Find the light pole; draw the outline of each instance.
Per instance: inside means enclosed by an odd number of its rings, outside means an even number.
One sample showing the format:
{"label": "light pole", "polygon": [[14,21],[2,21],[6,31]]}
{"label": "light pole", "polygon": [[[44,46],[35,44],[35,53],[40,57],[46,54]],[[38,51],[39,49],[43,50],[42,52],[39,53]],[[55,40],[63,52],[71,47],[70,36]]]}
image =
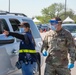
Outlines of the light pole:
{"label": "light pole", "polygon": [[65,0],[65,19],[66,17],[66,8],[67,0]]}
{"label": "light pole", "polygon": [[9,1],[8,11],[10,12],[10,0]]}

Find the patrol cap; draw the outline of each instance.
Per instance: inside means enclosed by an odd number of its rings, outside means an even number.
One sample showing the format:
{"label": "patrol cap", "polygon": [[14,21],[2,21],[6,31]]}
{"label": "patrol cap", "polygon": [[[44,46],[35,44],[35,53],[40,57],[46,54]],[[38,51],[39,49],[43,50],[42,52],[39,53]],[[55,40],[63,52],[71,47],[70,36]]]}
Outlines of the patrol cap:
{"label": "patrol cap", "polygon": [[23,27],[27,27],[30,28],[30,27],[29,23],[25,22],[23,22],[17,26]]}

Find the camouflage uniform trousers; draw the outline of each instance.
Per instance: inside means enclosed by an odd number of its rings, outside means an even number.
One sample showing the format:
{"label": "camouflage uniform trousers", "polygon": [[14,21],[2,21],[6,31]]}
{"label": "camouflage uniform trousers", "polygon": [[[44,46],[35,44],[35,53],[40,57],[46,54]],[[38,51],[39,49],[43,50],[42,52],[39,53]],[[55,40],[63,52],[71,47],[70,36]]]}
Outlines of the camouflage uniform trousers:
{"label": "camouflage uniform trousers", "polygon": [[53,64],[53,66],[49,64],[46,63],[45,70],[45,71],[44,75],[71,75],[70,71],[67,67],[66,65],[66,67],[62,66],[63,67],[59,66],[54,66]]}

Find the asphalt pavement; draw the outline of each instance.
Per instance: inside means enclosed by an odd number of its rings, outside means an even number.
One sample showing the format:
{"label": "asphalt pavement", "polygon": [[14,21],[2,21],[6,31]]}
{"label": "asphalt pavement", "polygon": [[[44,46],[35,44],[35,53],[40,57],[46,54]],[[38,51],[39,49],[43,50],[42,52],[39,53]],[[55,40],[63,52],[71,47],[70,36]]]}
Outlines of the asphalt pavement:
{"label": "asphalt pavement", "polygon": [[[71,75],[76,75],[76,61],[75,63],[75,67],[72,69],[71,70]],[[45,64],[45,60],[41,68],[41,75],[44,75]],[[10,75],[22,75],[21,72],[21,70],[19,70],[15,72]]]}

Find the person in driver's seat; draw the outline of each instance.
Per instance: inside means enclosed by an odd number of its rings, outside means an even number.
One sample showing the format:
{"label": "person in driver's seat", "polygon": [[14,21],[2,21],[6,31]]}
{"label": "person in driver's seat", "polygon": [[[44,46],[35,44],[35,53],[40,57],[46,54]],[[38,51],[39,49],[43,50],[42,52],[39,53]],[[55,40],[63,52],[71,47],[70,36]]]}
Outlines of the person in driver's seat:
{"label": "person in driver's seat", "polygon": [[22,40],[20,43],[19,57],[19,59],[16,65],[17,67],[22,69],[22,74],[25,75],[33,75],[33,71],[34,73],[35,71],[34,72],[35,68],[36,60],[37,62],[36,56],[35,43],[32,35],[30,30],[30,26],[29,23],[24,22],[24,24],[23,22],[20,26],[20,32],[23,32],[24,30],[25,34],[24,35],[22,34],[17,33],[13,32],[9,32],[5,30],[4,29],[4,34],[8,36],[13,36],[17,38]]}

